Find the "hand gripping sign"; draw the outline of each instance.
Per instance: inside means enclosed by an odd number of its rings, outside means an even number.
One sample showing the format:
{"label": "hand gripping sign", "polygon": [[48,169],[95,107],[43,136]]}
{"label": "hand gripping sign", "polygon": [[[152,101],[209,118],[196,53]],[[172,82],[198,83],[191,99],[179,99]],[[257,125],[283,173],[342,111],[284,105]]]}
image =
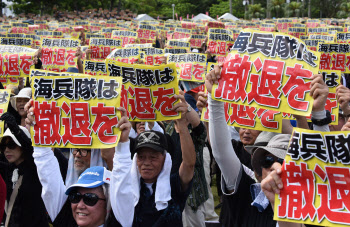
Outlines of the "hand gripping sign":
{"label": "hand gripping sign", "polygon": [[121,97],[121,105],[127,110],[130,121],[158,121],[179,119],[182,115],[172,110],[172,107],[179,102],[173,96],[179,93],[178,82],[175,64],[162,65],[158,66],[154,66],[134,64],[127,64],[107,59],[106,62],[108,75],[112,78],[117,77],[123,78],[123,85]]}
{"label": "hand gripping sign", "polygon": [[[225,102],[224,109],[225,107],[225,118],[228,126],[232,126],[245,128],[264,131],[268,131],[280,133],[282,132],[282,114],[277,111],[263,109],[259,108],[240,105]],[[204,107],[202,111],[201,120],[208,122],[209,120],[209,111],[208,107]],[[207,73],[209,73],[214,67],[215,63],[208,63]]]}
{"label": "hand gripping sign", "polygon": [[[122,84],[122,78],[115,78],[103,76],[96,76],[92,77],[84,74],[70,74],[58,73],[42,70],[35,70],[31,69],[31,83],[34,100],[34,111],[36,124],[34,126],[34,132],[32,140],[33,146],[43,146],[72,148],[76,147],[81,148],[106,148],[115,147],[118,142],[120,134],[120,130],[116,128],[121,113],[115,109],[120,106],[120,99]],[[48,76],[54,74],[58,76]]]}
{"label": "hand gripping sign", "polygon": [[313,75],[318,73],[319,59],[319,54],[308,50],[303,42],[291,36],[280,33],[272,33],[250,30],[243,30],[238,37],[234,44],[229,55],[227,56],[221,72],[221,77],[218,84],[214,85],[212,91],[212,98],[221,101],[267,109],[306,116],[310,115],[313,102],[313,98],[309,95],[310,87],[310,79]]}
{"label": "hand gripping sign", "polygon": [[275,198],[274,219],[276,220],[309,224],[324,226],[348,226],[350,223],[350,199],[349,195],[350,187],[350,168],[349,133],[344,131],[340,132],[321,132],[295,128],[290,141],[287,155],[283,164],[281,176],[283,187],[279,195],[276,194]]}

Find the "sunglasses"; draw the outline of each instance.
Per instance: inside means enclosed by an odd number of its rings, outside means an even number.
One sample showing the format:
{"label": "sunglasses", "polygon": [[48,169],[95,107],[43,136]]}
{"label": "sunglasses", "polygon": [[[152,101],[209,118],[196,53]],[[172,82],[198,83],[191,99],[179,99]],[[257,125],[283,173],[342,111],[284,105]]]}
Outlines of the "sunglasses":
{"label": "sunglasses", "polygon": [[10,149],[14,149],[18,146],[15,142],[11,140],[12,141],[10,141],[6,143],[1,143],[0,146],[0,151],[3,152],[5,151],[6,147]]}
{"label": "sunglasses", "polygon": [[281,164],[282,166],[284,159],[282,159],[275,157],[269,156],[265,156],[264,159],[260,160],[260,163],[263,168],[270,168],[273,164],[273,163],[277,162]]}
{"label": "sunglasses", "polygon": [[75,155],[78,153],[81,153],[79,154],[83,157],[86,157],[89,151],[90,153],[91,151],[92,150],[82,149],[74,149],[73,151],[72,149],[72,154]]}
{"label": "sunglasses", "polygon": [[97,200],[102,200],[106,201],[106,199],[99,198],[96,194],[92,193],[85,193],[83,196],[81,193],[77,192],[73,192],[69,194],[68,198],[71,203],[76,204],[80,202],[82,198],[85,204],[89,206],[94,206],[99,201]]}

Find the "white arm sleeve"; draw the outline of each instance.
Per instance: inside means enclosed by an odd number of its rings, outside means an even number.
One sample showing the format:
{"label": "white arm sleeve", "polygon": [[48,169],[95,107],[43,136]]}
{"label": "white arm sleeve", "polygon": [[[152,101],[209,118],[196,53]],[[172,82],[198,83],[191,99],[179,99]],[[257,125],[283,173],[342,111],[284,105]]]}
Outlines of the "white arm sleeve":
{"label": "white arm sleeve", "polygon": [[33,152],[34,161],[36,165],[39,178],[42,185],[42,195],[41,195],[47,211],[53,222],[61,210],[67,199],[67,197],[65,194],[66,188],[60,172],[60,169],[58,161],[54,155],[54,152],[48,147],[34,147],[34,154]]}
{"label": "white arm sleeve", "polygon": [[[322,119],[326,118],[326,111],[324,110],[322,111],[312,111],[311,115],[312,115],[313,118],[318,119]],[[313,123],[313,128],[315,131],[328,132],[330,131],[328,124],[320,126],[318,126],[314,124]]]}
{"label": "white arm sleeve", "polygon": [[214,158],[219,166],[221,170],[225,183],[227,190],[236,190],[239,184],[241,176],[241,171],[242,166],[232,146],[230,133],[227,127],[224,110],[224,102],[214,101],[209,95],[209,135]]}
{"label": "white arm sleeve", "polygon": [[132,164],[130,149],[130,141],[123,143],[119,142],[116,148],[113,160],[113,164],[112,179],[110,189],[110,198],[112,209],[116,218],[120,224],[124,227],[131,227],[133,223],[134,211],[134,196],[132,192],[131,168]]}

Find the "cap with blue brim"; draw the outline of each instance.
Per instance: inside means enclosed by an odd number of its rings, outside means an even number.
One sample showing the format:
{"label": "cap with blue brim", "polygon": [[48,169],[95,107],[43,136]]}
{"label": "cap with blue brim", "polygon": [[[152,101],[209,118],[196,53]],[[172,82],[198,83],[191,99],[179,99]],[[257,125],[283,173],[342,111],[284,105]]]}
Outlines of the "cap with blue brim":
{"label": "cap with blue brim", "polygon": [[111,178],[111,172],[104,167],[100,166],[95,166],[85,170],[80,176],[78,179],[77,183],[74,184],[67,188],[66,192],[64,194],[69,195],[72,190],[76,188],[96,188],[106,183],[110,184]]}

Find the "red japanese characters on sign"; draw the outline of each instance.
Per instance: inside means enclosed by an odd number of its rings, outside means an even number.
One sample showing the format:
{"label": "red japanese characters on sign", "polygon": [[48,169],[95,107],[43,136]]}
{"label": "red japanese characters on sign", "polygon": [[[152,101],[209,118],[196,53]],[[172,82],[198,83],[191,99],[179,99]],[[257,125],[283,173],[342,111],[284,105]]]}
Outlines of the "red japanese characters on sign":
{"label": "red japanese characters on sign", "polygon": [[350,173],[349,166],[350,162],[349,143],[349,138],[348,133],[336,132],[318,132],[296,128],[293,133],[282,170],[281,178],[284,186],[279,195],[276,195],[275,208],[275,220],[287,221],[324,226],[345,226],[350,224],[350,198],[348,195],[350,183]]}
{"label": "red japanese characters on sign", "polygon": [[49,71],[39,70],[31,70],[32,80],[32,90],[34,97],[34,114],[36,119],[36,123],[34,127],[33,145],[38,146],[63,147],[79,147],[100,148],[115,147],[118,142],[120,130],[116,128],[120,115],[116,108],[120,106],[120,96],[121,92],[122,78],[115,78],[95,76],[91,77],[81,74],[74,76],[66,76],[62,74],[56,73],[57,76],[49,76],[55,74]]}
{"label": "red japanese characters on sign", "polygon": [[221,72],[221,77],[218,84],[215,84],[212,91],[212,97],[216,100],[235,103],[239,105],[247,105],[267,109],[284,112],[308,116],[311,112],[311,106],[312,98],[308,94],[312,75],[318,73],[318,69],[319,55],[307,49],[304,43],[293,37],[284,34],[276,33],[259,32],[251,30],[243,30],[235,42],[230,54],[227,56]]}

